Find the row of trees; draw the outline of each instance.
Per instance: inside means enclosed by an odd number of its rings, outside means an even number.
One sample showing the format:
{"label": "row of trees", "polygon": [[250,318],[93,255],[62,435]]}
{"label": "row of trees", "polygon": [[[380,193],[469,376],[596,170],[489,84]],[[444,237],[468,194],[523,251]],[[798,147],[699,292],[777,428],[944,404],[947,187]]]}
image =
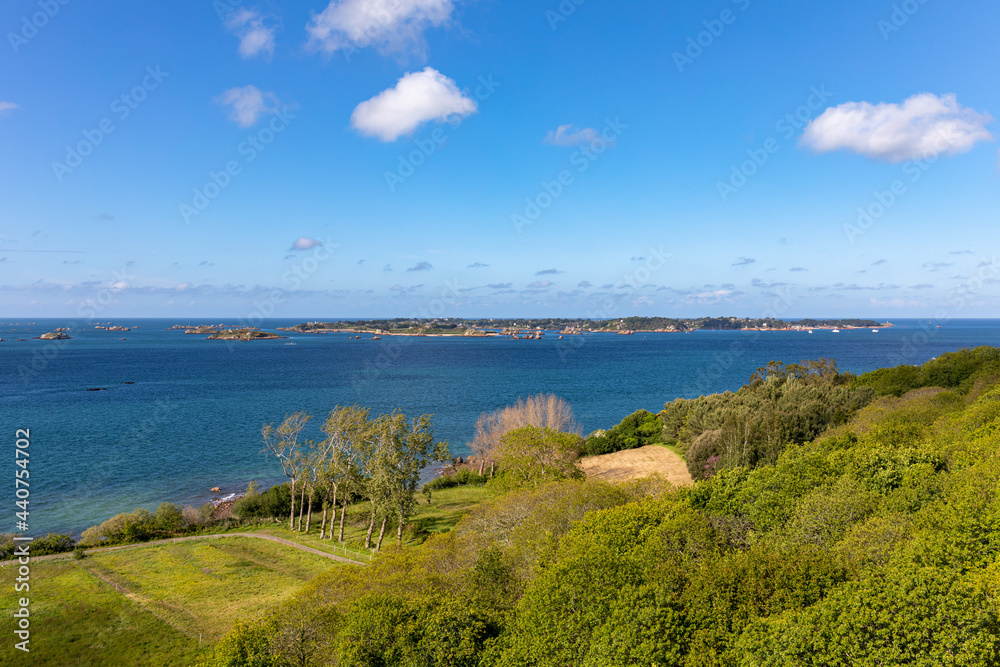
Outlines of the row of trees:
{"label": "row of trees", "polygon": [[365,546],[370,549],[376,523],[380,526],[375,548],[380,550],[388,523],[395,522],[397,539],[401,543],[404,524],[413,513],[420,470],[429,464],[450,459],[447,443],[435,441],[430,416],[424,415],[411,420],[399,411],[372,418],[369,409],[356,406],[334,407],[322,427],[325,437],[318,441],[304,439],[304,433],[312,417],[301,411],[289,415],[279,424],[266,424],[262,429],[264,452],[278,460],[289,481],[291,496],[289,529],[297,530],[310,531],[314,503],[319,502],[323,510],[320,526],[320,539],[333,539],[335,527],[339,524],[338,540],[343,542],[346,511],[351,503],[362,500],[369,503],[369,522]]}

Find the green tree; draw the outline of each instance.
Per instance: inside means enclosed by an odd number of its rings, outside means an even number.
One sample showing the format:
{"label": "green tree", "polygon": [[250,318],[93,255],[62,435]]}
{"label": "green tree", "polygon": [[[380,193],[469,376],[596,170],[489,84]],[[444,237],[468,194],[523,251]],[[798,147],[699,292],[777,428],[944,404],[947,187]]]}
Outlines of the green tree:
{"label": "green tree", "polygon": [[575,464],[583,440],[577,435],[528,425],[514,430],[504,435],[495,453],[497,461],[509,483],[514,485],[537,486],[545,481],[578,478],[583,476]]}

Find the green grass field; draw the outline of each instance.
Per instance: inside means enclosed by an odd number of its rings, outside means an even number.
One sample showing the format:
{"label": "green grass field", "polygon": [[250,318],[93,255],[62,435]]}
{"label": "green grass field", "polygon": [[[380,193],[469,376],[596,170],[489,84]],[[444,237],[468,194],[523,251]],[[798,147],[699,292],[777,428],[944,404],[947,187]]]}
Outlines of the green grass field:
{"label": "green grass field", "polygon": [[[325,558],[266,541],[241,538],[203,540],[96,554],[79,562],[71,560],[36,562],[31,568],[31,653],[17,656],[17,664],[42,665],[188,665],[229,629],[235,617],[248,618],[282,601],[319,572],[339,565]],[[14,608],[13,586],[5,586],[0,601],[4,609]],[[10,643],[3,652],[14,653]],[[107,581],[128,592],[127,596]]]}
{"label": "green grass field", "polygon": [[[63,559],[34,562],[31,567],[31,653],[15,652],[12,641],[0,651],[0,664],[97,666],[102,665],[191,665],[229,629],[236,618],[250,618],[287,598],[311,578],[330,567],[354,567],[268,541],[236,537],[154,545],[137,545],[128,549],[96,553],[78,562],[67,555]],[[430,505],[422,494],[404,537],[406,544],[420,544],[432,533],[448,531],[474,506],[492,495],[484,487],[458,487],[434,492]],[[255,532],[269,534],[330,553],[344,554],[337,540],[319,540],[320,515],[314,515],[310,534],[289,531],[286,522],[234,527],[228,532]],[[349,509],[345,530],[346,548],[366,556],[363,543],[368,524],[367,506],[359,503]],[[14,567],[1,570],[0,606],[13,610],[20,595],[13,591]],[[395,526],[386,528],[386,545],[395,541]]]}

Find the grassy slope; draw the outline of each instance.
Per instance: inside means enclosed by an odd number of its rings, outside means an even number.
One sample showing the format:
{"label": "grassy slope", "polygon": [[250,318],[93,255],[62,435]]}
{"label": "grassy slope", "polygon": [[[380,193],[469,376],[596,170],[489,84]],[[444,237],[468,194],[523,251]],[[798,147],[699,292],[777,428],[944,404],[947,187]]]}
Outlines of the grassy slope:
{"label": "grassy slope", "polygon": [[[69,559],[34,563],[31,572],[32,652],[16,656],[20,665],[189,665],[231,627],[235,618],[249,618],[285,599],[319,572],[337,565],[330,560],[269,542],[242,538],[229,538],[144,547],[96,554],[79,563]],[[406,538],[409,544],[422,543],[429,533],[449,531],[469,509],[491,495],[483,487],[459,487],[434,492],[430,506],[422,495]],[[334,554],[337,541],[318,540],[319,516],[315,516],[310,534],[289,531],[286,523],[234,528],[232,532],[259,532],[273,535]],[[366,507],[360,503],[349,510],[345,534],[349,547],[361,553],[367,525]],[[0,607],[13,610],[17,598],[10,584],[0,589]],[[129,591],[133,600],[87,571],[83,567]],[[0,664],[14,652],[9,645],[2,649]],[[13,578],[14,568],[4,569],[5,576]],[[396,537],[387,527],[387,542]],[[197,636],[201,632],[203,643],[200,648]]]}
{"label": "grassy slope", "polygon": [[[285,599],[316,574],[334,565],[324,558],[265,541],[235,538],[197,541],[94,555],[79,563],[72,561],[39,562],[32,566],[32,650],[24,664],[55,665],[190,665],[199,651],[198,634],[203,635],[203,650],[228,630],[236,617],[249,617]],[[0,598],[3,608],[13,608],[15,599],[11,586],[5,586]],[[111,581],[133,594],[131,600],[94,574]]]}

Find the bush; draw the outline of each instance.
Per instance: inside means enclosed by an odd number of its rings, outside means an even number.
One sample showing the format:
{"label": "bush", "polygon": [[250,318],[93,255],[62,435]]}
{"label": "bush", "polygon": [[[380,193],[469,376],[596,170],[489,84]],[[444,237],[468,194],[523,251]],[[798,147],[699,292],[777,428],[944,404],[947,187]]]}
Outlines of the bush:
{"label": "bush", "polygon": [[484,486],[489,479],[488,475],[481,475],[470,469],[464,468],[453,474],[443,475],[428,482],[423,486],[423,491],[432,491],[462,486]]}
{"label": "bush", "polygon": [[40,556],[54,554],[65,553],[73,550],[76,543],[72,536],[67,533],[52,533],[36,539],[30,543],[30,552],[32,556]]}
{"label": "bush", "polygon": [[84,549],[81,545],[77,545],[73,550],[73,557],[77,560],[81,560],[85,558],[86,554]]}
{"label": "bush", "polygon": [[154,522],[156,530],[166,532],[176,532],[181,531],[186,527],[185,522],[181,508],[168,502],[165,502],[160,504],[154,516]]}
{"label": "bush", "polygon": [[581,450],[582,456],[593,456],[642,447],[662,441],[663,425],[658,416],[645,410],[639,410],[624,418],[621,423],[606,432],[595,432],[584,442]]}
{"label": "bush", "polygon": [[689,472],[693,479],[707,479],[713,475],[719,461],[722,437],[722,431],[717,429],[704,432],[697,437],[688,450],[686,460]]}
{"label": "bush", "polygon": [[263,493],[247,496],[237,501],[233,507],[233,515],[242,520],[253,519],[287,518],[291,511],[291,502],[290,485],[286,483],[272,487]]}
{"label": "bush", "polygon": [[92,545],[126,543],[139,542],[148,540],[156,535],[156,522],[155,515],[147,510],[137,509],[132,512],[118,514],[97,526],[89,528],[83,532],[80,543],[84,545]]}

